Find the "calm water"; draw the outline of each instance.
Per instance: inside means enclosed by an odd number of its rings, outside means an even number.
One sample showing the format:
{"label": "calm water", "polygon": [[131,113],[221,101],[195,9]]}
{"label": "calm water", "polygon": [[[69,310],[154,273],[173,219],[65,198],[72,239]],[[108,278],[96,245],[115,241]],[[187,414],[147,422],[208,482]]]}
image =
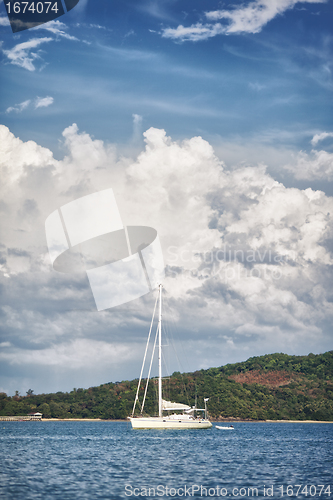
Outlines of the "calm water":
{"label": "calm water", "polygon": [[[0,497],[6,500],[78,500],[142,498],[224,498],[253,498],[257,493],[260,498],[333,498],[333,424],[236,423],[234,432],[215,429],[203,430],[138,430],[134,431],[126,422],[0,422]],[[286,489],[288,485],[301,485],[288,490],[289,497]]]}

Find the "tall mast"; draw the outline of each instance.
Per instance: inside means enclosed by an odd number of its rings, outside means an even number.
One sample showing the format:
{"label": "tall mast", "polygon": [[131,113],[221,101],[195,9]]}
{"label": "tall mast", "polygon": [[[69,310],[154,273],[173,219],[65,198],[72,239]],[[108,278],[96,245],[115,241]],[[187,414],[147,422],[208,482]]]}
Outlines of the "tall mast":
{"label": "tall mast", "polygon": [[159,342],[158,359],[159,367],[158,391],[159,409],[159,417],[162,417],[162,373],[161,352],[161,346],[162,348],[161,339],[161,333],[162,311],[162,286],[160,283],[159,288],[159,322],[158,324],[159,334],[158,338]]}

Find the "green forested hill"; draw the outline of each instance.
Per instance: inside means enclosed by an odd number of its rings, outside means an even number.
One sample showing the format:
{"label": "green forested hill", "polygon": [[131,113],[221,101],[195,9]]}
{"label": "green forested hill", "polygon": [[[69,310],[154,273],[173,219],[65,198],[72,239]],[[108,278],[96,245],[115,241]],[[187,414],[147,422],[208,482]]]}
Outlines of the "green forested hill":
{"label": "green forested hill", "polygon": [[[333,350],[320,355],[292,356],[280,353],[251,358],[244,362],[183,374],[176,372],[164,381],[164,398],[193,405],[197,396],[198,406],[203,405],[203,397],[209,397],[209,411],[213,418],[231,418],[263,420],[267,419],[324,420],[333,421]],[[9,397],[0,393],[0,415],[25,415],[31,412],[40,411],[46,417],[71,418],[92,418],[113,419],[126,418],[131,412],[138,380],[105,384],[87,389],[74,389],[69,393],[62,393],[20,396]],[[156,384],[150,383],[145,409],[150,416],[157,413],[156,397]],[[143,394],[145,381],[142,381],[140,393]]]}

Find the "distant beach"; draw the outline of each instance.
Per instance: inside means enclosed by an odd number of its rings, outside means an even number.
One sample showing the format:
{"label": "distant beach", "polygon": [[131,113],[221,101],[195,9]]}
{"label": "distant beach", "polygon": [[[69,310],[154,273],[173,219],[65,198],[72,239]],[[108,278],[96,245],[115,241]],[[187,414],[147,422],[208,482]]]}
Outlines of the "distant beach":
{"label": "distant beach", "polygon": [[[256,423],[310,423],[325,424],[330,423],[332,425],[333,421],[326,421],[304,420],[276,420],[254,421],[230,420],[222,422],[217,420],[217,421],[212,420],[213,423]],[[127,422],[127,419],[112,419],[108,420],[97,418],[93,419],[85,418],[69,418],[65,419],[61,418],[42,418],[41,421],[46,422]]]}
{"label": "distant beach", "polygon": [[41,421],[46,422],[97,422],[125,422],[128,420],[124,419],[113,419],[108,420],[97,418],[92,419],[86,418],[70,418],[66,419],[62,418],[42,418]]}

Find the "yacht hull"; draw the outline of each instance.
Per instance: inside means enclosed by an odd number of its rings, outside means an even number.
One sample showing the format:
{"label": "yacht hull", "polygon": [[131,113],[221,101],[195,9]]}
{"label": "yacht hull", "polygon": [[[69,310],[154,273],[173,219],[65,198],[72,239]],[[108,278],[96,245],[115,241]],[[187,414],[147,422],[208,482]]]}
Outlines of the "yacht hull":
{"label": "yacht hull", "polygon": [[208,420],[203,419],[187,420],[180,420],[156,417],[138,418],[129,418],[133,429],[207,429],[212,427],[212,423]]}
{"label": "yacht hull", "polygon": [[[162,368],[161,364],[162,356],[161,330],[162,316],[162,285],[159,283],[159,293],[156,299],[155,306],[151,323],[143,362],[138,384],[132,413],[132,417],[129,417],[133,429],[207,429],[212,427],[212,423],[207,418],[207,404],[208,398],[204,398],[205,408],[201,409],[184,404],[170,401],[165,401],[162,396]],[[149,372],[147,380],[141,408],[141,415],[142,415],[144,407],[154,352],[158,337],[158,362],[159,366],[158,383],[158,417],[133,417],[135,410],[136,404],[139,400],[139,393],[141,385],[144,366],[155,314],[159,298],[159,315],[158,324]],[[174,411],[172,415],[163,413],[163,411],[167,412]],[[203,418],[194,418],[199,414]],[[176,413],[181,410],[183,413]]]}

